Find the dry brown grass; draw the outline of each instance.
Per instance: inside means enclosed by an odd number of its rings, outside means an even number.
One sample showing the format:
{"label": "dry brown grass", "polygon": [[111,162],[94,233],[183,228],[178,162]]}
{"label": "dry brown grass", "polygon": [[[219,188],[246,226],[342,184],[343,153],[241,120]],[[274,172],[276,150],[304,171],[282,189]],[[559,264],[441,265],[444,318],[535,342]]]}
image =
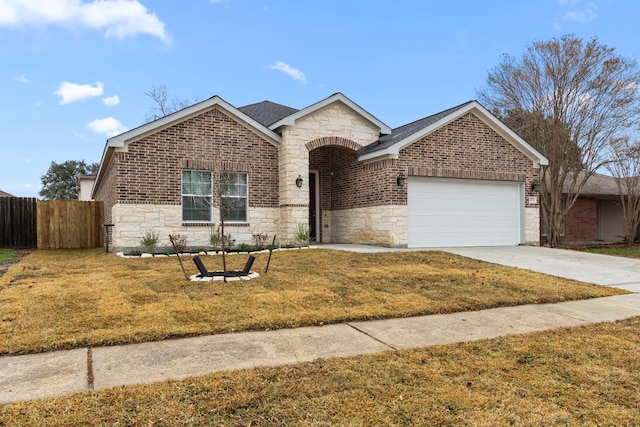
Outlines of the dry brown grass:
{"label": "dry brown grass", "polygon": [[0,425],[42,426],[113,425],[144,426],[320,426],[455,425],[498,426],[507,425],[540,426],[570,425],[631,426],[640,425],[640,317],[624,321],[467,343],[341,359],[320,360],[295,366],[218,373],[197,378],[140,386],[130,386],[4,406],[0,415]]}
{"label": "dry brown grass", "polygon": [[[555,278],[523,270],[486,263],[436,251],[366,254],[315,249],[275,252],[269,273],[249,282],[186,282],[175,258],[124,259],[98,250],[36,251],[13,266],[0,279],[0,354],[40,352],[56,349],[158,340],[169,337],[326,324],[350,320],[386,318],[461,311],[530,303],[544,303],[612,295],[623,291]],[[242,268],[247,256],[230,256],[230,268]],[[253,268],[263,273],[267,254],[258,254]],[[210,270],[222,265],[218,256],[202,258]],[[193,273],[197,272],[191,260],[186,259],[186,267]]]}

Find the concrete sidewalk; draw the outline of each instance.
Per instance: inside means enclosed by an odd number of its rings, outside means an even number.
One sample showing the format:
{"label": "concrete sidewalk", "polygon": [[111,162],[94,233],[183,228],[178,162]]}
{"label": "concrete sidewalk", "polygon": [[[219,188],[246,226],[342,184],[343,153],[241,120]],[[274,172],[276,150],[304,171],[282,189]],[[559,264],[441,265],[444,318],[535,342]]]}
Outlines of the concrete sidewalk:
{"label": "concrete sidewalk", "polygon": [[640,315],[640,293],[556,304],[518,306],[471,312],[374,321],[354,322],[318,327],[310,327],[263,332],[250,332],[197,337],[129,345],[75,350],[0,358],[0,402],[5,403],[42,398],[87,390],[197,376],[218,371],[291,364],[314,360],[319,358],[342,357],[468,341],[563,327],[578,326],[596,322],[620,320]]}
{"label": "concrete sidewalk", "polygon": [[[331,357],[342,357],[460,342],[608,321],[620,320],[640,315],[640,261],[554,249],[524,246],[495,248],[452,248],[442,249],[465,256],[602,285],[619,287],[637,293],[602,298],[554,304],[518,306],[471,312],[340,324],[263,332],[250,332],[187,338],[121,346],[81,349],[33,355],[0,357],[0,403],[43,398],[88,390],[197,376],[218,371],[291,364]],[[325,248],[361,252],[407,251],[362,245],[321,245]]]}

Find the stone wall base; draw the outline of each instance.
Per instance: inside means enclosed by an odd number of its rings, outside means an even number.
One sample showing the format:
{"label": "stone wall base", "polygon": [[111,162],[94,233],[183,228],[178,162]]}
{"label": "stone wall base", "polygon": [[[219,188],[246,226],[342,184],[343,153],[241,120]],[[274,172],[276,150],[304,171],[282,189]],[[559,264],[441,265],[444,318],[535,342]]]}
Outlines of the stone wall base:
{"label": "stone wall base", "polygon": [[[132,204],[116,204],[112,209],[112,216],[115,226],[111,229],[112,237],[110,247],[114,252],[140,249],[140,240],[148,230],[159,234],[158,249],[168,249],[172,247],[169,238],[169,234],[179,234],[187,236],[189,248],[201,248],[205,249],[210,247],[209,238],[212,224],[186,224],[182,222],[182,206],[170,205]],[[230,233],[236,244],[253,244],[252,235],[259,233],[267,233],[270,237],[268,242],[270,245],[272,236],[278,233],[279,213],[277,208],[251,208],[249,222],[245,224],[225,223],[225,234]],[[219,216],[214,214],[214,224],[219,226]]]}
{"label": "stone wall base", "polygon": [[525,210],[525,241],[527,245],[540,245],[540,207],[526,207]]}
{"label": "stone wall base", "polygon": [[406,205],[388,205],[371,207],[339,210],[323,212],[323,243],[340,243],[367,244],[396,247],[406,247],[408,239],[407,234],[407,221],[408,209]]}

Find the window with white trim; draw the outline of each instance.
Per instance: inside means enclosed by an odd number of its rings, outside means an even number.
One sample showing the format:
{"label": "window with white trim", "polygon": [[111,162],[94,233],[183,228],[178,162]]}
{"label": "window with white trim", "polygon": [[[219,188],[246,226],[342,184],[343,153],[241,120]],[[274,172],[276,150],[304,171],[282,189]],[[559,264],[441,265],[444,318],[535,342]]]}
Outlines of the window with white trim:
{"label": "window with white trim", "polygon": [[212,222],[212,208],[213,204],[212,189],[212,173],[209,171],[195,170],[182,170],[182,218],[183,222]]}
{"label": "window with white trim", "polygon": [[222,213],[225,222],[248,222],[248,173],[226,172],[220,173],[220,189]]}

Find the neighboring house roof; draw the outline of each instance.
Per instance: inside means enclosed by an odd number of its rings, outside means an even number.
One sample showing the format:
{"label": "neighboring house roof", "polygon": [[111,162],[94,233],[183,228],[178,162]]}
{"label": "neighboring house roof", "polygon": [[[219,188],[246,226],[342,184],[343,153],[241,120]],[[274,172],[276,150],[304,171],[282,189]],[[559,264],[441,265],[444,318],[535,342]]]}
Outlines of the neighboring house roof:
{"label": "neighboring house roof", "polygon": [[241,111],[258,122],[267,127],[297,112],[299,110],[269,101],[263,101],[263,102],[252,104],[237,108]]}
{"label": "neighboring house roof", "polygon": [[468,102],[400,127],[395,129],[388,135],[382,137],[377,141],[358,150],[358,160],[368,160],[380,157],[386,157],[397,158],[401,149],[424,137],[468,113],[472,112],[495,131],[533,161],[535,167],[542,165],[548,165],[548,159],[520,137],[481,105],[476,101],[468,101]]}
{"label": "neighboring house roof", "polygon": [[[618,196],[620,193],[614,177],[596,173],[593,173],[587,180],[580,194],[582,196]],[[570,184],[567,179],[564,184],[563,193],[568,193]],[[581,180],[584,175],[581,173],[578,179]]]}
{"label": "neighboring house roof", "polygon": [[619,195],[619,190],[614,177],[600,174],[592,174],[586,182],[581,193],[583,195]]}
{"label": "neighboring house roof", "polygon": [[16,197],[12,195],[1,190],[0,191],[0,197]]}

